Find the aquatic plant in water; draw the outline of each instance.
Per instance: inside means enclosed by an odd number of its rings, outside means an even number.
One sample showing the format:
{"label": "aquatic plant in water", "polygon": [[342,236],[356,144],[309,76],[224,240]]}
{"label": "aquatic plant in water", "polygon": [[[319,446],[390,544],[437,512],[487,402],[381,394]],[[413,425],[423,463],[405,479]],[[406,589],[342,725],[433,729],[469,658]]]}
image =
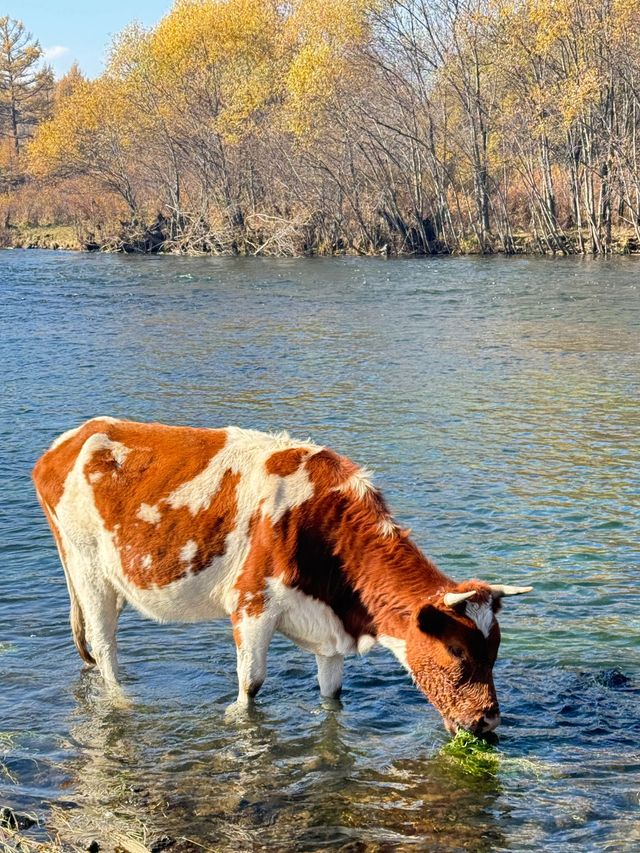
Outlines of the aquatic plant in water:
{"label": "aquatic plant in water", "polygon": [[500,758],[493,745],[486,740],[477,737],[469,732],[461,730],[442,748],[441,753],[453,760],[460,769],[469,774],[476,776],[497,775],[500,769]]}
{"label": "aquatic plant in water", "polygon": [[453,761],[458,768],[467,774],[478,777],[518,774],[531,774],[538,778],[544,774],[551,776],[557,775],[557,769],[549,764],[521,757],[516,758],[505,755],[496,749],[494,743],[476,736],[466,731],[460,730],[455,737],[443,746],[439,753]]}

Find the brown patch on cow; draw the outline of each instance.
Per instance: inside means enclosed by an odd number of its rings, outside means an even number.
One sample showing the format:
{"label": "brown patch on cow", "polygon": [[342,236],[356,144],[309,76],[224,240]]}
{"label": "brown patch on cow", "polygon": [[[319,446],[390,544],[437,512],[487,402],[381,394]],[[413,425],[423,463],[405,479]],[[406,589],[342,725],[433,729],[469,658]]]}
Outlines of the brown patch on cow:
{"label": "brown patch on cow", "polygon": [[[285,512],[275,525],[269,517],[262,517],[261,512],[255,514],[251,524],[249,553],[235,585],[239,593],[237,612],[257,616],[263,612],[268,577],[277,577],[286,585],[296,589],[328,605],[341,620],[346,630],[356,639],[364,633],[376,633],[370,614],[362,602],[361,597],[346,569],[343,554],[337,552],[333,538],[342,524],[349,525],[343,515],[348,508],[357,504],[359,513],[366,507],[370,508],[368,518],[374,526],[379,523],[377,493],[371,492],[371,501],[364,502],[353,495],[335,491],[361,469],[356,464],[328,449],[323,449],[304,459],[309,451],[303,448],[293,448],[273,454],[267,462],[267,471],[285,476],[294,472],[303,462],[314,488],[314,496],[301,505]],[[359,546],[353,542],[354,553]]]}
{"label": "brown patch on cow", "polygon": [[[162,500],[156,503],[162,516],[158,522],[152,525],[133,516],[121,517],[113,512],[113,483],[107,484],[103,500],[100,491],[101,481],[95,487],[96,503],[106,525],[112,532],[119,551],[125,576],[139,588],[163,587],[190,574],[196,574],[207,568],[213,559],[225,553],[227,536],[235,529],[237,510],[237,486],[241,475],[227,469],[219,486],[207,507],[192,515],[188,507],[172,508]],[[182,552],[187,543],[195,543],[196,548],[192,557],[185,561]]]}
{"label": "brown patch on cow", "polygon": [[[173,489],[169,486],[160,499],[152,488],[148,476],[138,477],[140,467],[147,472],[148,448],[142,448],[139,460],[136,449],[131,450],[121,467],[114,470],[115,464],[106,451],[95,454],[84,469],[87,476],[98,471],[113,474],[97,481],[93,488],[97,508],[119,551],[124,575],[139,588],[163,587],[190,574],[197,574],[208,566],[214,558],[224,554],[227,536],[234,530],[237,516],[237,490],[240,474],[227,469],[217,490],[207,505],[193,515],[188,506],[173,509],[166,500]],[[141,504],[154,506],[159,514],[159,519],[155,524],[141,519],[138,514]],[[186,560],[183,551],[186,545],[195,552]]]}
{"label": "brown patch on cow", "polygon": [[340,455],[329,449],[325,448],[313,454],[307,461],[305,465],[311,481],[316,489],[331,489],[336,488],[348,481],[352,476],[360,470],[359,466],[347,458]]}
{"label": "brown patch on cow", "polygon": [[[354,565],[347,566],[349,555],[345,536],[340,542],[339,529],[348,526],[349,509],[358,504],[358,512],[363,512],[362,503],[355,495],[335,491],[359,470],[357,465],[327,449],[312,454],[304,464],[314,488],[314,495],[302,504],[289,510],[274,524],[269,517],[260,517],[253,530],[250,551],[236,586],[241,593],[239,602],[248,601],[251,606],[257,600],[260,608],[264,606],[263,595],[269,577],[277,577],[285,584],[328,605],[342,622],[346,631],[356,639],[364,633],[376,634],[371,614],[363,602],[360,592],[355,585],[357,571]],[[351,545],[354,554],[363,543],[357,541],[357,530],[352,530],[355,538]],[[369,519],[374,526],[379,520],[374,510],[374,518]],[[256,607],[253,611],[256,615],[261,611]]]}
{"label": "brown patch on cow", "polygon": [[[96,506],[119,552],[125,577],[140,588],[161,587],[206,568],[214,557],[224,554],[227,536],[235,527],[237,512],[237,486],[241,475],[227,469],[215,494],[209,496],[209,503],[193,516],[188,507],[172,508],[166,500],[172,492],[201,473],[226,444],[226,431],[125,422],[91,421],[67,441],[45,454],[33,470],[38,493],[52,506],[59,502],[68,475],[86,440],[96,434],[105,434],[110,442],[118,442],[126,448],[126,455],[118,462],[109,447],[97,447],[85,464],[83,473],[93,491]],[[138,516],[143,504],[156,508],[159,517],[157,523],[151,523]],[[188,543],[195,543],[195,553],[185,561],[182,551]]]}
{"label": "brown patch on cow", "polygon": [[52,509],[56,507],[63,493],[66,480],[85,441],[93,434],[106,431],[111,425],[108,421],[94,419],[84,424],[78,431],[52,450],[46,451],[36,464],[33,470],[32,475],[39,498],[44,500]]}
{"label": "brown patch on cow", "polygon": [[380,522],[390,523],[391,517],[382,495],[373,488],[363,495],[352,489],[339,489],[361,470],[355,463],[327,449],[314,454],[304,463],[314,487],[314,495],[301,505],[286,512],[277,523],[261,534],[265,541],[264,552],[270,562],[269,572],[281,578],[283,582],[327,604],[341,620],[347,632],[357,639],[362,635],[383,633],[403,638],[411,614],[419,603],[423,603],[438,585],[451,583],[419,550],[407,536],[383,536],[380,532]]}
{"label": "brown patch on cow", "polygon": [[310,453],[307,449],[299,447],[295,447],[275,452],[269,457],[265,463],[265,467],[268,474],[284,477],[291,475],[298,469],[302,461]]}
{"label": "brown patch on cow", "polygon": [[237,622],[245,615],[252,616],[259,616],[264,612],[266,583],[267,577],[273,574],[272,547],[272,529],[269,520],[261,517],[262,502],[260,507],[251,517],[247,534],[250,544],[249,552],[239,573],[234,586],[238,593],[238,601],[232,619],[236,644],[240,646],[240,636],[236,629]]}

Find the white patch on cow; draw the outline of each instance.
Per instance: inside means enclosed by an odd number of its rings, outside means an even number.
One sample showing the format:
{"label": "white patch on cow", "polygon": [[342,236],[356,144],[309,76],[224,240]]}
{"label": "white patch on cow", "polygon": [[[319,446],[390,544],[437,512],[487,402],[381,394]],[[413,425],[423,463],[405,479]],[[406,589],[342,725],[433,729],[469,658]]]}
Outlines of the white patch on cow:
{"label": "white patch on cow", "polygon": [[103,476],[103,472],[97,471],[90,473],[88,478],[90,483],[94,484],[95,483],[101,480]]}
{"label": "white patch on cow", "polygon": [[372,648],[376,644],[376,639],[373,635],[365,634],[359,637],[357,643],[357,650],[358,654],[363,655],[367,654]]}
{"label": "white patch on cow", "polygon": [[146,503],[141,503],[141,504],[136,515],[137,518],[149,524],[156,524],[160,522],[161,518],[161,514],[157,506],[158,505],[150,505]]}
{"label": "white patch on cow", "polygon": [[315,445],[306,445],[291,440],[285,432],[275,436],[255,431],[230,427],[226,429],[227,438],[224,447],[212,457],[207,466],[196,476],[173,491],[165,500],[174,510],[186,506],[194,516],[202,510],[207,508],[218,490],[227,471],[241,475],[237,493],[239,517],[244,517],[248,508],[252,513],[262,500],[265,505],[264,511],[276,521],[287,511],[308,499],[314,493],[306,471],[302,467],[288,477],[267,474],[265,465],[270,456],[279,451],[294,448],[303,447],[313,453],[321,449]]}
{"label": "white patch on cow", "polygon": [[103,417],[99,416],[93,418],[77,427],[66,431],[56,438],[51,444],[49,448],[51,450],[55,449],[78,433],[84,426],[95,421],[103,421],[110,424],[117,423],[119,420],[108,416]]}
{"label": "white patch on cow", "polygon": [[304,466],[299,466],[294,472],[284,478],[277,475],[267,475],[277,480],[269,490],[269,497],[265,500],[262,510],[263,516],[269,516],[273,523],[277,523],[288,510],[300,505],[311,498],[315,492],[307,470]]}
{"label": "white patch on cow", "polygon": [[112,457],[119,467],[123,465],[131,449],[119,442],[111,442],[110,450],[111,450]]}
{"label": "white patch on cow", "polygon": [[357,650],[354,638],[346,631],[342,622],[329,606],[297,589],[288,586],[278,577],[267,579],[268,600],[267,608],[273,608],[279,615],[277,629],[301,647],[317,655],[328,657],[353,653]]}
{"label": "white patch on cow", "polygon": [[403,666],[409,671],[411,671],[407,660],[406,641],[400,639],[389,635],[379,635],[377,639],[380,644],[391,651]]}
{"label": "white patch on cow", "polygon": [[335,491],[346,492],[350,492],[356,495],[360,500],[368,494],[376,491],[371,479],[374,473],[365,468],[362,468],[357,471],[343,483],[336,487]]}
{"label": "white patch on cow", "polygon": [[378,530],[381,536],[386,538],[390,538],[396,535],[398,528],[397,524],[390,518],[386,517],[378,523]]}
{"label": "white patch on cow", "polygon": [[142,567],[143,568],[147,570],[151,568],[152,564],[152,558],[150,554],[146,554],[145,556],[141,558],[140,562]]}
{"label": "white patch on cow", "polygon": [[79,432],[83,425],[68,430],[63,433],[54,440],[49,447],[49,450],[53,450],[55,449],[70,439]]}
{"label": "white patch on cow", "polygon": [[85,459],[89,459],[96,451],[103,450],[108,451],[119,468],[123,465],[131,449],[120,442],[111,440],[106,433],[94,433],[85,441],[78,458],[82,455]]}
{"label": "white patch on cow", "polygon": [[[227,470],[239,475],[235,493],[237,509],[234,527],[226,538],[223,555],[214,558],[210,566],[195,577],[206,576],[209,586],[208,595],[210,606],[221,607],[229,615],[237,609],[238,595],[235,583],[247,557],[251,543],[249,531],[252,518],[259,509],[274,521],[280,519],[284,513],[312,496],[313,488],[306,471],[302,467],[288,477],[267,474],[266,463],[273,454],[283,450],[302,447],[312,453],[320,450],[320,446],[292,441],[285,432],[275,436],[255,431],[229,427],[226,431],[226,443],[198,475],[172,492],[165,500],[174,509],[186,506],[193,515],[208,507],[219,488]],[[177,583],[185,585],[190,578],[184,578]]]}
{"label": "white patch on cow", "polygon": [[465,613],[467,617],[474,621],[478,628],[485,637],[488,637],[494,621],[494,614],[490,603],[486,602],[479,603],[475,602],[467,601],[466,606]]}
{"label": "white patch on cow", "polygon": [[185,544],[180,551],[180,558],[181,562],[190,563],[193,559],[197,553],[198,549],[198,545],[194,540],[190,539]]}
{"label": "white patch on cow", "polygon": [[173,491],[165,500],[173,510],[187,507],[193,516],[210,505],[212,499],[219,489],[226,470],[221,464],[221,452],[212,458],[206,468],[192,479],[183,484]]}

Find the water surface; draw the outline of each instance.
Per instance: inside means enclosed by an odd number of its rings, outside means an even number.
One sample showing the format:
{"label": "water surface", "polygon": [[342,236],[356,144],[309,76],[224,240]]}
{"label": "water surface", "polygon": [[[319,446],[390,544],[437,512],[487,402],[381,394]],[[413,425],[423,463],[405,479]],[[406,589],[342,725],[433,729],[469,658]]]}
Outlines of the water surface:
{"label": "water surface", "polygon": [[[147,840],[184,837],[215,851],[490,851],[637,850],[640,846],[639,408],[640,326],[638,259],[591,261],[568,259],[273,260],[144,258],[30,251],[0,254],[2,390],[0,476],[0,803],[36,813],[71,837],[98,837],[106,850],[122,832]],[[348,662],[342,707],[318,699],[313,658],[278,637],[272,645],[268,678],[252,715],[240,717],[228,709],[235,696],[235,655],[228,625],[157,626],[125,611],[119,632],[120,658],[131,707],[113,708],[94,673],[83,672],[69,636],[67,591],[52,540],[33,494],[28,475],[35,459],[59,432],[98,414],[195,425],[281,429],[331,446],[372,469],[396,515],[447,574],[535,586],[535,594],[505,601],[496,681],[503,714],[496,772],[472,773],[441,749],[447,740],[439,718],[384,649]]]}

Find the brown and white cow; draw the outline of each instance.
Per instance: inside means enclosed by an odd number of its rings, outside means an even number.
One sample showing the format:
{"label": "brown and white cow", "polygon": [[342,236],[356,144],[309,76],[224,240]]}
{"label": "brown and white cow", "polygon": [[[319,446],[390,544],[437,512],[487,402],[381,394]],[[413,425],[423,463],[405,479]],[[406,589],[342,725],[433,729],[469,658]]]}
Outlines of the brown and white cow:
{"label": "brown and white cow", "polygon": [[389,648],[440,712],[450,732],[460,727],[479,733],[494,729],[500,720],[492,673],[501,636],[495,617],[502,596],[528,592],[530,587],[492,586],[476,580],[457,583],[438,570],[393,519],[366,471],[327,448],[293,440],[286,434],[273,435],[238,428],[204,429],[136,423],[102,416],[61,435],[36,464],[33,475],[37,493],[57,543],[71,599],[71,624],[76,647],[86,663],[96,663],[106,682],[117,683],[116,631],[118,616],[125,601],[153,620],[194,622],[230,616],[236,645],[240,703],[255,695],[265,679],[268,644],[276,630],[316,656],[321,694],[333,697],[340,692],[345,654],[366,652],[376,641]]}

